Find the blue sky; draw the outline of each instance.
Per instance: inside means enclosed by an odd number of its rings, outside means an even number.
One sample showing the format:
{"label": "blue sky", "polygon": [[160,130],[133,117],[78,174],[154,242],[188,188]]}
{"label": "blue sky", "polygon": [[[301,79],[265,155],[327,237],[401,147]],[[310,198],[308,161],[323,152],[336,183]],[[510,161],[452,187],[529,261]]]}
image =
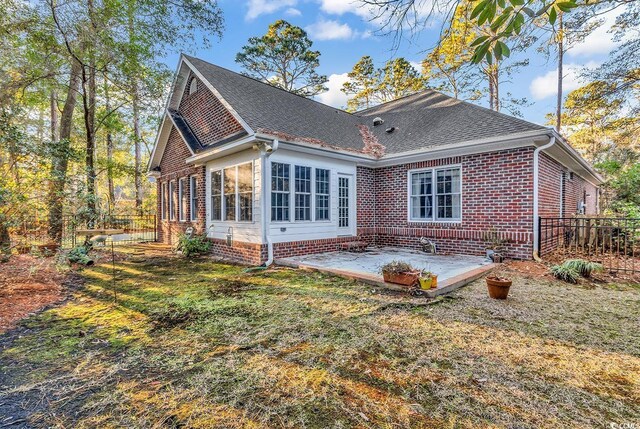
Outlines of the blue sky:
{"label": "blue sky", "polygon": [[[330,77],[329,92],[316,97],[320,101],[342,108],[346,103],[346,99],[339,89],[346,78],[346,74],[363,55],[370,55],[379,67],[388,59],[400,56],[418,64],[438,40],[440,23],[435,21],[418,35],[402,41],[398,49],[393,51],[393,37],[375,34],[375,24],[369,22],[366,10],[346,0],[220,0],[219,4],[224,13],[225,29],[222,39],[214,42],[210,48],[193,49],[190,53],[205,60],[236,71],[242,70],[234,61],[235,56],[250,37],[264,34],[269,24],[278,19],[284,19],[305,29],[314,43],[314,48],[321,52],[319,72]],[[522,109],[525,119],[542,124],[545,120],[545,114],[554,110],[557,69],[553,58],[549,60],[532,48],[519,57],[529,59],[529,66],[520,70],[511,82],[505,82],[501,88],[502,93],[510,92],[518,98],[526,97],[531,105]],[[606,60],[608,53],[616,46],[607,30],[615,20],[615,15],[605,16],[605,23],[582,43],[572,48],[565,57],[565,93],[580,86],[578,72],[583,66],[592,67]],[[175,70],[178,54],[165,59],[170,68]],[[486,100],[479,100],[478,104],[487,106]]]}

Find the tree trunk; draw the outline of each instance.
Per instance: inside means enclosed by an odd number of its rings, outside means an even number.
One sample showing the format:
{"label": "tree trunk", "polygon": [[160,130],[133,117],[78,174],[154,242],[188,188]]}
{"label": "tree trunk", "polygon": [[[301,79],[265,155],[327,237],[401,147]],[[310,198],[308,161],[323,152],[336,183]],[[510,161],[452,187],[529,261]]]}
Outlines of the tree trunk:
{"label": "tree trunk", "polygon": [[52,160],[50,172],[50,180],[48,194],[49,211],[48,215],[49,221],[49,237],[56,242],[60,242],[62,238],[63,221],[62,217],[63,213],[64,190],[66,181],[69,158],[70,140],[73,123],[73,115],[77,102],[77,96],[81,79],[81,71],[82,67],[80,63],[72,59],[71,69],[68,89],[60,120],[60,128],[52,127],[52,137],[58,137],[53,139],[51,146]]}
{"label": "tree trunk", "polygon": [[8,228],[6,223],[0,219],[0,262],[6,262],[9,260],[11,253],[11,243]]}
{"label": "tree trunk", "polygon": [[563,15],[561,12],[558,17],[559,27],[559,31],[557,40],[558,58],[557,94],[556,117],[556,130],[560,132],[562,121],[561,116],[562,112],[563,90],[563,62],[564,48],[563,44],[564,38],[563,19]]}
{"label": "tree trunk", "polygon": [[94,159],[95,157],[95,123],[96,89],[95,62],[91,61],[90,66],[83,68],[83,81],[84,121],[86,137],[86,145],[85,160],[87,203],[88,219],[92,226],[97,216],[96,201],[96,176]]}
{"label": "tree trunk", "polygon": [[[106,131],[107,162],[108,199],[108,211],[110,215],[113,210],[115,203],[115,190],[113,176],[113,162],[114,145],[111,131],[111,127],[107,124]],[[104,87],[105,93],[105,107],[108,115],[111,110],[111,107],[107,81],[106,78]]]}
{"label": "tree trunk", "polygon": [[51,143],[58,142],[60,138],[59,119],[57,103],[57,95],[55,91],[52,91],[50,95],[50,129],[51,133],[50,135]]}
{"label": "tree trunk", "polygon": [[[138,214],[142,214],[142,183],[141,160],[141,140],[139,102],[139,92],[137,75],[133,74],[131,77],[131,87],[133,92],[132,101],[133,118],[134,138],[134,174],[135,196],[135,207]],[[128,21],[129,41],[133,44],[134,36],[134,15],[132,7],[130,7],[128,15]]]}
{"label": "tree trunk", "polygon": [[135,167],[134,178],[136,193],[135,207],[138,214],[142,214],[142,194],[141,159],[141,138],[139,122],[139,110],[137,96],[137,84],[134,87],[133,112],[134,138],[135,160]]}

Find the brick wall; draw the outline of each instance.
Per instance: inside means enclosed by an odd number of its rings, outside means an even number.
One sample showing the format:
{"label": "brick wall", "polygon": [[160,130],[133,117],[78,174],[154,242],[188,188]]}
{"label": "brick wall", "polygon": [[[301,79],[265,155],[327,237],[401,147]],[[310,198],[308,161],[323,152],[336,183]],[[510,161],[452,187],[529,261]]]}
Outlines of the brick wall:
{"label": "brick wall", "polygon": [[[192,74],[191,74],[185,87],[185,91],[181,100],[179,110],[202,145],[208,145],[244,130],[240,124],[218,99],[210,91],[205,85]],[[190,82],[195,78],[197,82],[197,90],[194,94],[189,94]]]}
{"label": "brick wall", "polygon": [[[161,175],[157,181],[158,197],[157,201],[158,225],[158,240],[170,244],[175,243],[179,234],[184,232],[188,227],[193,227],[197,234],[205,233],[206,199],[206,175],[204,166],[196,167],[185,163],[186,159],[191,156],[191,152],[176,129],[172,126],[160,165]],[[189,82],[195,76],[191,75],[186,86],[179,108],[180,112],[203,145],[210,144],[243,130],[243,128],[201,81],[197,81],[197,92],[189,94]],[[166,183],[167,195],[169,191],[169,182],[175,180],[176,185],[172,197],[176,202],[174,209],[175,213],[175,220],[171,220],[168,212],[165,220],[162,220],[161,209],[161,196],[162,183]],[[190,191],[190,176],[197,176],[198,216],[196,221],[191,222],[190,203],[189,199]],[[185,210],[185,221],[181,222],[178,215],[178,183],[181,178],[185,178],[184,194],[186,199]],[[167,199],[167,212],[169,207]]]}
{"label": "brick wall", "polygon": [[[375,195],[375,206],[370,197],[364,197],[358,192],[358,210],[368,214],[358,216],[358,233],[364,236],[374,236],[376,245],[384,245],[420,248],[420,237],[427,237],[436,243],[439,253],[464,253],[481,255],[485,253],[486,243],[483,236],[490,227],[494,227],[507,243],[509,258],[530,258],[531,252],[533,199],[532,198],[533,180],[531,174],[533,163],[533,148],[521,148],[505,151],[448,158],[400,165],[371,170],[362,168],[358,170],[359,184],[361,171],[365,176],[361,187],[370,195]],[[407,191],[408,171],[413,169],[437,167],[447,165],[462,165],[462,219],[461,223],[413,222],[408,221]],[[366,215],[373,212],[373,217]]]}
{"label": "brick wall", "polygon": [[563,189],[564,199],[564,209],[562,215],[565,217],[570,217],[578,213],[578,203],[584,200],[586,204],[585,214],[597,214],[597,189],[595,186],[576,174],[570,174],[564,167],[543,152],[540,156],[539,195],[539,212],[542,217],[560,217],[560,193]]}

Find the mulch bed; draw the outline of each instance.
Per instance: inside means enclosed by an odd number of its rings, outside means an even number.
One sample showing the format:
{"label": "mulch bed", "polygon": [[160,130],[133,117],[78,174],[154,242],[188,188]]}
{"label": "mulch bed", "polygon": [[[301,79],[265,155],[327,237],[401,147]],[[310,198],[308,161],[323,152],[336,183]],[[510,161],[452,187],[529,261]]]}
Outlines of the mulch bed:
{"label": "mulch bed", "polygon": [[56,270],[54,258],[47,258],[28,255],[14,255],[8,262],[0,264],[0,334],[16,326],[19,320],[47,306],[63,299],[63,291],[62,284],[66,275]]}

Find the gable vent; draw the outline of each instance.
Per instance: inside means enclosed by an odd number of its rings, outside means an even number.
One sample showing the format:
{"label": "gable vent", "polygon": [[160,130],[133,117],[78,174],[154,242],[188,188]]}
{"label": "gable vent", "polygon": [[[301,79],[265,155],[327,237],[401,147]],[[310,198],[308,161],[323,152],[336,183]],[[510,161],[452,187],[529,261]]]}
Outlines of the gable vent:
{"label": "gable vent", "polygon": [[384,123],[384,120],[382,118],[378,117],[377,117],[373,119],[373,125],[376,126],[380,125]]}

